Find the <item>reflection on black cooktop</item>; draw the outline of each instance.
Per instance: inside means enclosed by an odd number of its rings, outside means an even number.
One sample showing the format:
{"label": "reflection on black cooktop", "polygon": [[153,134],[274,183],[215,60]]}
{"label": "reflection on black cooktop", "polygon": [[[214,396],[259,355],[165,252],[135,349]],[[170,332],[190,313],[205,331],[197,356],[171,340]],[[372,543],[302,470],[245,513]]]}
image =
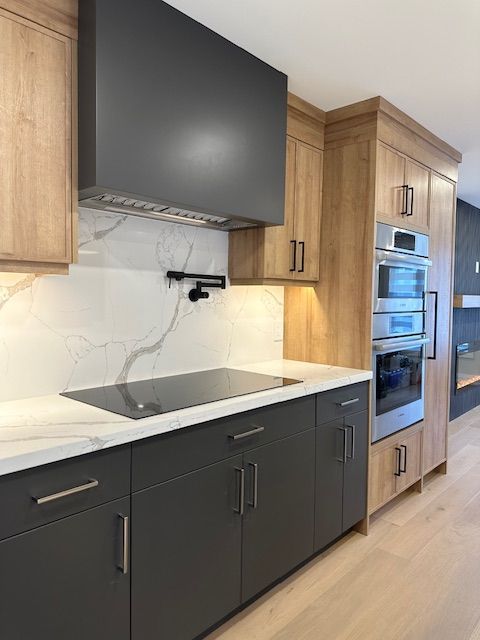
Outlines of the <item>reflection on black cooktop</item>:
{"label": "reflection on black cooktop", "polygon": [[298,383],[298,380],[225,368],[132,382],[62,393],[66,397],[118,414],[134,419],[138,419],[242,395]]}

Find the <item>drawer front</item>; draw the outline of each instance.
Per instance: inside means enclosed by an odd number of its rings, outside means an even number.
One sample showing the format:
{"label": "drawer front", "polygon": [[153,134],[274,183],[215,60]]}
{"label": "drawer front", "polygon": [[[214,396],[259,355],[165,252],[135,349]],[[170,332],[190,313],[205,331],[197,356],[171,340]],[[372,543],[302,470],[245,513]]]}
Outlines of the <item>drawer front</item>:
{"label": "drawer front", "polygon": [[131,446],[117,448],[104,452],[91,454],[13,474],[0,479],[0,503],[2,507],[0,522],[0,540],[26,531],[112,500],[129,495],[130,491],[130,472]]}
{"label": "drawer front", "polygon": [[311,396],[290,401],[208,422],[157,437],[144,440],[133,444],[132,459],[132,480],[133,492],[168,480],[248,450],[291,435],[313,427],[315,422],[315,397]]}
{"label": "drawer front", "polygon": [[316,423],[317,425],[326,423],[335,419],[354,414],[368,409],[368,382],[362,382],[317,394]]}

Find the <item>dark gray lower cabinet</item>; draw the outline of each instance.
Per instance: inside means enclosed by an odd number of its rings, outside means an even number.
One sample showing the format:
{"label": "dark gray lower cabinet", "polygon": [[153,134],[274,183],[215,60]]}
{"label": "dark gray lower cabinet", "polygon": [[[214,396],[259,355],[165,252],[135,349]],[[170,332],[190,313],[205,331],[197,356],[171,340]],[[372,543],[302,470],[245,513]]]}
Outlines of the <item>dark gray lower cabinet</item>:
{"label": "dark gray lower cabinet", "polygon": [[316,430],[316,480],[315,503],[315,550],[319,550],[362,519],[366,513],[367,460],[368,454],[368,412],[364,411],[319,426]]}
{"label": "dark gray lower cabinet", "polygon": [[244,454],[244,468],[247,475],[245,509],[243,528],[242,577],[242,601],[246,601],[309,557],[313,553],[315,468],[315,429],[261,447]]}
{"label": "dark gray lower cabinet", "polygon": [[240,507],[242,455],[212,465],[134,494],[132,498],[132,512],[134,524],[132,536],[132,640],[191,640],[240,605],[241,581],[241,539],[242,521]]}
{"label": "dark gray lower cabinet", "polygon": [[7,640],[103,640],[128,640],[130,636],[130,576],[119,569],[123,559],[124,530],[122,518],[118,515],[129,516],[130,498],[124,498],[83,512],[4,540],[0,544],[0,638]]}

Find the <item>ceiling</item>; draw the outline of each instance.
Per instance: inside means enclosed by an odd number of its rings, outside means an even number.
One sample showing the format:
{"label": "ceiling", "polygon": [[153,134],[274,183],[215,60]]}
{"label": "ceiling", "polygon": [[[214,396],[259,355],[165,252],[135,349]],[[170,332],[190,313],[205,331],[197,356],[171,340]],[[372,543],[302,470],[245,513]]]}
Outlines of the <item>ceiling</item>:
{"label": "ceiling", "polygon": [[479,0],[330,0],[169,0],[169,3],[287,74],[291,91],[322,108],[328,110],[377,95],[381,95],[463,153],[458,189],[459,197],[480,208],[480,4]]}

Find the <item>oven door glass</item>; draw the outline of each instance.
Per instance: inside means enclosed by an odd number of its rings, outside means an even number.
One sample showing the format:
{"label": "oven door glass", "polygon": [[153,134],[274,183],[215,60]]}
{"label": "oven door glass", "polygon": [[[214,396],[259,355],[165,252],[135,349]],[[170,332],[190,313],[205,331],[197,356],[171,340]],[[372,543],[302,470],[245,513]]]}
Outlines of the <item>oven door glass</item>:
{"label": "oven door glass", "polygon": [[426,283],[426,272],[425,268],[421,267],[402,265],[391,265],[387,264],[379,264],[378,277],[378,298],[387,299],[422,299],[424,294]]}
{"label": "oven door glass", "polygon": [[378,416],[414,402],[422,398],[422,388],[423,346],[415,346],[385,353],[379,353],[375,355],[376,383],[376,415]]}

